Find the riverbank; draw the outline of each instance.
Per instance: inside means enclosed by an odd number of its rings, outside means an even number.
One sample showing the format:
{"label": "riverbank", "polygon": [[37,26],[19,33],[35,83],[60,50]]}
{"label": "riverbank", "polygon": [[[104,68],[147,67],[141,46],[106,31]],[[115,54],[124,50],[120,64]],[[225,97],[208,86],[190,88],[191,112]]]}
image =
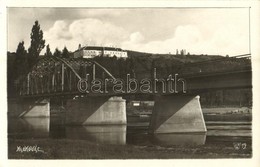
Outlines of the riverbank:
{"label": "riverbank", "polygon": [[[144,146],[122,145],[108,145],[92,143],[88,141],[82,140],[56,139],[58,140],[41,139],[35,140],[17,140],[9,139],[8,144],[9,146],[8,151],[9,155],[9,159],[172,159],[195,158],[201,159],[210,158],[250,158],[252,154],[252,149],[250,144],[247,145],[245,149],[235,149],[233,145],[228,144],[228,145],[223,144],[222,148],[214,144],[203,146],[184,146],[186,147],[178,146],[165,147],[150,145],[152,146]],[[43,152],[24,152],[22,153],[18,151],[16,152],[18,146],[33,146],[36,144]]]}

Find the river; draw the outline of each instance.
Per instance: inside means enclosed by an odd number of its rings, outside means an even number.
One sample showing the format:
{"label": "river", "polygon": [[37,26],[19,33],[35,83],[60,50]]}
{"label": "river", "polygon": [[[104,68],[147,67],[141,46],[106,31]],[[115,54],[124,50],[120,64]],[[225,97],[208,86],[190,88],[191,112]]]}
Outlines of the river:
{"label": "river", "polygon": [[212,144],[223,145],[232,145],[235,143],[240,143],[251,144],[252,137],[251,136],[251,122],[243,121],[206,121],[207,133],[200,133],[156,134],[148,134],[149,116],[143,118],[136,116],[133,118],[128,118],[128,125],[116,125],[94,126],[66,126],[64,117],[55,116],[48,118],[8,118],[8,139],[42,139],[46,138],[55,140],[56,139],[88,140],[88,141],[96,143],[119,145],[127,145],[148,146],[150,145],[163,146],[182,145],[183,147],[193,145],[208,145]]}

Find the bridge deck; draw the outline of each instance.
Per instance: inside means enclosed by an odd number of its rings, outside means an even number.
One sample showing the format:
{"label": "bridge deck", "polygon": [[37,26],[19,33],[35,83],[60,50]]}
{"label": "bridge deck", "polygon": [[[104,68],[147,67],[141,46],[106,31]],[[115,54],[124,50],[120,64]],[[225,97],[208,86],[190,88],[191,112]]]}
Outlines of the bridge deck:
{"label": "bridge deck", "polygon": [[[102,78],[101,80],[107,77],[114,80],[116,79],[108,70],[98,63],[90,60],[76,59],[46,58],[39,60],[30,73],[19,81],[19,96],[23,98],[28,97],[41,97],[64,96],[117,96],[139,94],[159,95],[164,94],[191,94],[209,90],[212,89],[227,89],[250,88],[252,87],[252,74],[250,57],[241,58],[224,58],[214,61],[193,63],[189,64],[183,64],[181,70],[172,72],[178,72],[178,78],[183,80],[183,84],[175,86],[174,92],[168,91],[168,84],[166,91],[163,92],[164,84],[159,81],[154,87],[154,78],[147,78],[152,81],[151,85],[155,91],[148,93],[138,90],[134,92],[126,91],[127,81],[123,83],[124,92],[116,93],[118,92],[113,91],[113,84],[107,85],[108,92],[104,93],[83,92],[79,90],[78,84],[81,79],[85,78],[90,81]],[[157,74],[156,78],[164,77],[162,80],[168,81],[165,75],[161,75]],[[223,70],[218,68],[220,64],[229,67]],[[141,82],[141,80],[137,78],[137,82]],[[102,81],[102,86],[105,86]]]}

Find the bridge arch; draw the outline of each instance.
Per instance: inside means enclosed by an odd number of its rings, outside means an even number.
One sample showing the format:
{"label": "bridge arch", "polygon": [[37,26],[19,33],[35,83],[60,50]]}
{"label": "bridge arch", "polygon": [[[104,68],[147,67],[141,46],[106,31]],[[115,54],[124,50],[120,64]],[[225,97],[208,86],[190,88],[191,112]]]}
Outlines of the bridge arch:
{"label": "bridge arch", "polygon": [[76,82],[85,77],[80,74],[83,68],[83,72],[86,73],[86,68],[89,67],[93,69],[91,70],[96,70],[96,66],[97,67],[112,79],[116,78],[104,67],[98,63],[94,61],[87,59],[71,59],[55,57],[49,56],[51,57],[44,57],[39,59],[28,73],[27,75],[21,78],[19,82],[20,88],[20,95],[42,94],[47,93],[65,91],[77,91],[76,86]]}

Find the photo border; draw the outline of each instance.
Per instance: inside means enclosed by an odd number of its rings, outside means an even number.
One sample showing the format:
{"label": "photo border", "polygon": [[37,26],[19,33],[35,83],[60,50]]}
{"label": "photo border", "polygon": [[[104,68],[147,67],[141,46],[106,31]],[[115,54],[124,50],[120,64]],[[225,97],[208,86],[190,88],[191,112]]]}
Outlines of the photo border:
{"label": "photo border", "polygon": [[[66,2],[60,0],[56,1],[46,0],[48,1],[36,1],[26,0],[18,2],[14,0],[12,1],[2,2],[0,10],[1,30],[1,47],[0,51],[2,55],[0,59],[1,65],[1,75],[3,79],[1,81],[1,94],[2,94],[0,103],[2,112],[0,116],[1,118],[0,134],[1,140],[0,166],[28,166],[26,167],[35,166],[68,166],[72,165],[75,166],[79,165],[92,166],[125,166],[178,166],[217,166],[257,166],[260,162],[259,150],[260,146],[259,139],[260,135],[259,130],[260,126],[259,111],[260,111],[259,102],[260,97],[259,80],[260,66],[259,43],[260,29],[259,19],[260,14],[259,9],[260,3],[256,1],[199,1],[161,1],[157,0],[153,1],[130,1],[126,0],[118,1],[106,1],[102,0],[92,1],[87,1],[79,0],[75,1],[71,0]],[[6,7],[106,7],[133,7],[137,8],[142,7],[152,8],[161,7],[183,7],[208,8],[212,7],[214,8],[225,7],[229,8],[240,7],[250,7],[251,25],[250,29],[251,39],[252,66],[253,72],[253,105],[252,138],[253,144],[252,142],[253,157],[248,159],[186,159],[156,160],[7,160],[7,104],[6,65],[7,42],[6,13]]]}

